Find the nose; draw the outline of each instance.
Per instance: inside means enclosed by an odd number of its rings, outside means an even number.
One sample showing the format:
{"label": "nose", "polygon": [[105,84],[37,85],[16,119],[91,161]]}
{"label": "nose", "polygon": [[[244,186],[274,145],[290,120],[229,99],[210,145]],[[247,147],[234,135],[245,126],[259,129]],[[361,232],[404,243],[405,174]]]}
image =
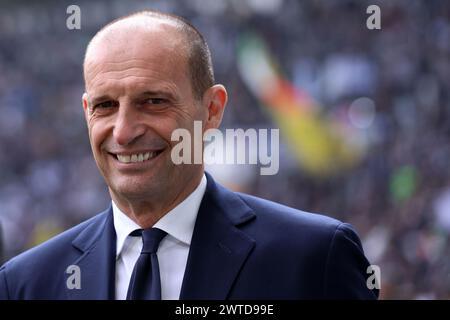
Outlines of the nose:
{"label": "nose", "polygon": [[114,126],[113,132],[113,136],[117,144],[124,146],[131,144],[144,134],[146,129],[144,124],[140,118],[139,110],[135,107],[129,104],[125,105],[121,105],[116,115],[117,115]]}

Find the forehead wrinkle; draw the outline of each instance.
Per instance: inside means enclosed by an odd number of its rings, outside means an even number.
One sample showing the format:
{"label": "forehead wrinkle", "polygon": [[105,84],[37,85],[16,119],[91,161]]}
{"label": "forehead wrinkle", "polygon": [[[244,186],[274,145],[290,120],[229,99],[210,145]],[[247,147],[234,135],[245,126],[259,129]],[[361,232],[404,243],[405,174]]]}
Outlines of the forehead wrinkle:
{"label": "forehead wrinkle", "polygon": [[[159,48],[153,51],[148,51],[148,57],[143,53],[139,53],[144,57],[132,57],[129,53],[119,54],[112,52],[97,51],[98,55],[88,58],[84,66],[84,77],[86,90],[95,81],[100,74],[104,74],[118,72],[122,72],[125,74],[132,71],[141,70],[142,73],[155,74],[163,79],[165,74],[165,76],[170,75],[175,76],[178,72],[179,68],[175,68],[173,66],[182,64],[185,69],[187,68],[187,58],[178,52],[173,52],[172,50],[168,53],[166,48],[161,49]],[[186,72],[182,72],[182,77],[186,77]],[[100,48],[99,50],[104,50],[104,48]]]}
{"label": "forehead wrinkle", "polygon": [[[102,62],[96,61],[88,61],[85,68],[86,70],[91,68],[94,69],[94,73],[95,75],[100,72],[99,71],[95,72],[95,68],[96,69],[110,65],[114,68],[116,64],[119,67],[118,70],[112,70],[115,71],[119,71],[129,69],[133,69],[141,68],[147,70],[153,71],[155,70],[149,68],[150,64],[154,64],[154,62],[150,62],[148,59],[130,58],[126,58],[125,61],[106,61]],[[130,64],[135,66],[127,67],[127,65],[131,65]],[[136,64],[134,63],[139,62]],[[87,72],[84,73],[87,74]]]}
{"label": "forehead wrinkle", "polygon": [[[86,72],[86,88],[96,84],[98,77],[107,75],[117,79],[121,77],[132,77],[130,76],[153,78],[159,81],[167,81],[168,75],[171,76],[175,70],[173,68],[169,68],[169,70],[159,70],[156,68],[150,68],[155,63],[144,59],[134,59],[123,62],[115,62],[93,63],[93,72]],[[101,79],[97,81],[104,81],[106,80]],[[111,79],[108,77],[106,81]],[[138,61],[138,64],[134,63]],[[115,76],[116,73],[119,76]],[[105,67],[107,67],[105,71]]]}
{"label": "forehead wrinkle", "polygon": [[[92,90],[92,97],[99,96],[107,95],[114,96],[118,96],[112,93],[120,92],[119,96],[123,95],[123,93],[131,95],[136,94],[140,94],[146,91],[155,91],[166,92],[176,99],[178,99],[177,88],[175,84],[168,82],[161,82],[151,83],[151,84],[147,81],[131,82],[127,80],[125,85],[122,79],[110,79],[110,83],[106,83],[97,87],[97,89]],[[144,78],[148,80],[148,77],[144,76],[134,76],[133,74],[132,78]],[[116,82],[120,85],[113,84],[111,82]]]}
{"label": "forehead wrinkle", "polygon": [[[113,80],[117,80],[125,78],[134,77],[151,78],[158,79],[158,81],[165,81],[162,79],[167,73],[160,72],[153,70],[150,73],[148,69],[144,69],[140,67],[132,67],[125,70],[109,70],[103,71],[101,70],[95,73],[95,75],[90,80],[91,84],[95,84],[99,76],[108,75],[112,75],[114,78],[101,79],[103,81]],[[136,72],[132,74],[127,74],[136,70],[142,71],[143,75],[136,74]],[[114,77],[115,73],[118,76]],[[147,72],[147,74],[144,73]]]}

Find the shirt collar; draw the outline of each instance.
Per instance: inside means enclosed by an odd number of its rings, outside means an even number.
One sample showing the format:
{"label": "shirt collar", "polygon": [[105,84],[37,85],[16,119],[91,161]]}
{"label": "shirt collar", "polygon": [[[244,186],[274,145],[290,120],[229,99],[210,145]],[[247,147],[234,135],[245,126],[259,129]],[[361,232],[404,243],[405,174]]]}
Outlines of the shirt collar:
{"label": "shirt collar", "polygon": [[[190,245],[194,227],[201,201],[205,192],[207,183],[206,177],[204,174],[201,181],[195,190],[184,200],[160,219],[153,227],[158,228],[164,231],[169,235],[181,242]],[[118,208],[112,200],[113,219],[117,238],[116,243],[116,255],[118,256],[121,252],[127,238],[131,232],[137,229],[141,229],[141,227]]]}

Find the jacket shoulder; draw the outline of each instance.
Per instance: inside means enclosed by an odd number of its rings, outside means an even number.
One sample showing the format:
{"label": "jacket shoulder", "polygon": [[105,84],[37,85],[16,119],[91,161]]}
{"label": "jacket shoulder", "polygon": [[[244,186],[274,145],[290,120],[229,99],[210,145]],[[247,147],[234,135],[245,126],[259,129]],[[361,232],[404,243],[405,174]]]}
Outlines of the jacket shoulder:
{"label": "jacket shoulder", "polygon": [[39,245],[28,250],[7,261],[4,265],[0,267],[0,299],[6,299],[2,295],[6,291],[3,287],[8,288],[8,282],[13,283],[18,287],[22,283],[27,283],[36,282],[46,278],[50,278],[56,274],[62,274],[60,269],[79,255],[79,250],[71,244],[81,233],[95,229],[100,229],[110,210],[107,210],[69,229]]}
{"label": "jacket shoulder", "polygon": [[65,231],[42,243],[32,248],[27,250],[8,261],[4,266],[7,266],[11,264],[18,265],[25,264],[29,261],[35,263],[37,258],[41,257],[44,258],[51,254],[54,255],[61,250],[67,250],[68,246],[71,246],[72,241],[84,230],[90,227],[98,225],[104,220],[108,212],[102,212],[87,220]]}
{"label": "jacket shoulder", "polygon": [[241,193],[236,193],[253,211],[256,215],[256,218],[262,220],[261,223],[263,222],[280,224],[284,227],[291,227],[296,229],[300,227],[305,227],[312,228],[313,231],[334,231],[342,222],[334,218],[322,214],[312,213],[300,210],[268,200]]}
{"label": "jacket shoulder", "polygon": [[[283,274],[289,274],[289,281],[307,282],[311,281],[311,292],[315,292],[317,297],[329,299],[374,299],[379,295],[377,290],[369,290],[366,285],[366,269],[370,265],[365,256],[361,242],[357,233],[351,225],[330,217],[323,215],[306,212],[263,199],[244,194],[237,195],[251,208],[255,215],[253,222],[242,228],[259,243],[259,249],[254,250],[262,256],[270,252],[270,257],[275,257],[269,263],[265,257],[264,261],[271,265],[271,269],[279,268]],[[296,270],[302,270],[301,274],[309,274],[308,280],[302,277]]]}

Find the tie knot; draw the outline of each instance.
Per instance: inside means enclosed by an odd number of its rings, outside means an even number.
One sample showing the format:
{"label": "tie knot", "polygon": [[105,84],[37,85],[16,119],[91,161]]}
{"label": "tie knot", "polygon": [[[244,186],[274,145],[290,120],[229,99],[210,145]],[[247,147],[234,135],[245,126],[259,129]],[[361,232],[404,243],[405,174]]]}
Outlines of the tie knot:
{"label": "tie knot", "polygon": [[167,234],[166,232],[160,229],[156,228],[147,228],[149,229],[145,229],[137,230],[133,231],[131,235],[134,236],[138,235],[142,235],[143,243],[143,247],[141,253],[156,253],[157,250],[160,242]]}

